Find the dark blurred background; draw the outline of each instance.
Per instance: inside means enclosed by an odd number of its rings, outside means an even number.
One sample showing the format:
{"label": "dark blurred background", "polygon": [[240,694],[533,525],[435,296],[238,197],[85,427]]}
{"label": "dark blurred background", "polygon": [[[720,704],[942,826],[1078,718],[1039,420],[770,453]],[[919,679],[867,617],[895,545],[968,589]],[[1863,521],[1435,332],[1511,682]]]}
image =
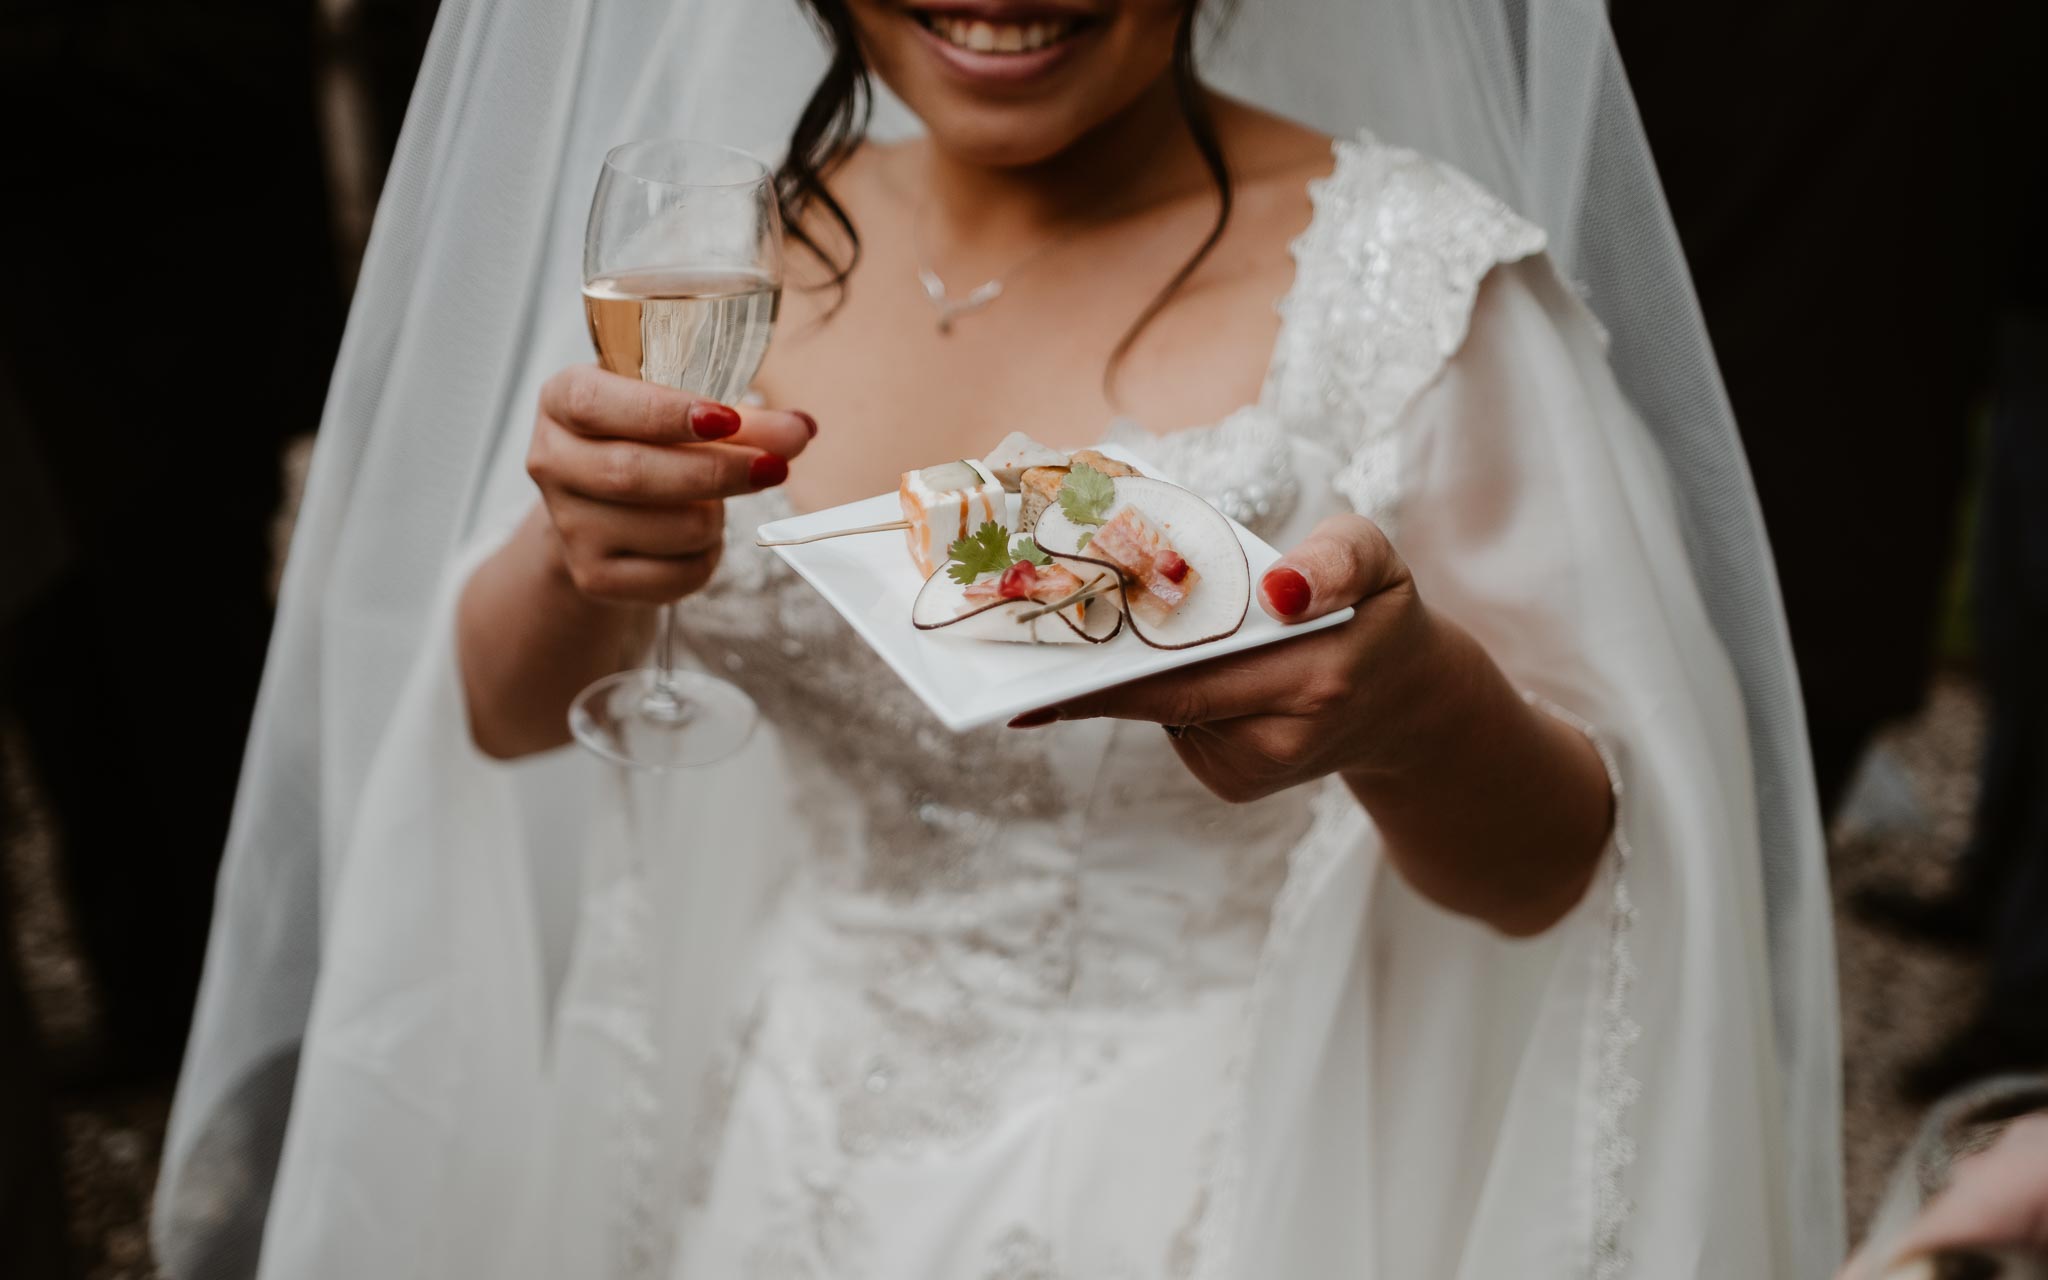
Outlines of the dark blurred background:
{"label": "dark blurred background", "polygon": [[[434,11],[427,0],[0,0],[0,107],[16,182],[0,207],[7,276],[0,317],[0,1277],[148,1278],[147,1202],[205,939],[211,895],[267,632],[278,563],[370,219]],[[2048,1065],[2048,277],[2043,5],[1967,0],[1934,16],[1904,0],[1780,0],[1707,6],[1611,0],[1611,9],[1756,473],[1790,614],[1830,827],[1842,976],[1851,1217],[1861,1223],[1926,1099],[1993,1069]]]}
{"label": "dark blurred background", "polygon": [[357,261],[434,12],[429,0],[0,0],[0,106],[13,180],[0,212],[8,287],[0,295],[0,826],[7,834],[0,916],[0,1278],[152,1276],[145,1227],[150,1186],[204,951],[213,887],[268,633],[286,481],[317,423]]}

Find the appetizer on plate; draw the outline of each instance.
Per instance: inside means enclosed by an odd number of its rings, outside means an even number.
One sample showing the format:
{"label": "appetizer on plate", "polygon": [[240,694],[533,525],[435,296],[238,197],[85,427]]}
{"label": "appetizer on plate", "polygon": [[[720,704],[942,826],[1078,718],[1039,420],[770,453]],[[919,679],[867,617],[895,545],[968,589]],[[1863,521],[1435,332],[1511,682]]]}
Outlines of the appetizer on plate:
{"label": "appetizer on plate", "polygon": [[[1228,637],[1238,630],[1248,612],[1250,576],[1243,549],[1227,518],[1191,491],[1141,475],[1136,468],[1092,449],[1065,454],[1015,432],[985,458],[936,464],[903,473],[898,492],[902,520],[759,544],[784,546],[855,534],[903,530],[913,563],[926,581],[912,605],[912,626],[968,638],[1029,643],[1103,643],[1120,634],[1125,618],[1143,643],[1161,649],[1184,648]],[[1010,495],[1018,496],[1013,522]]]}
{"label": "appetizer on plate", "polygon": [[1066,468],[1069,464],[1069,454],[1038,442],[1021,432],[1013,432],[982,460],[1009,493],[1019,493],[1023,473],[1034,468],[1043,467]]}
{"label": "appetizer on plate", "polygon": [[1048,506],[1031,529],[1035,544],[1064,563],[1093,562],[1114,573],[1118,585],[1113,597],[1129,618],[1133,632],[1146,644],[1170,650],[1205,643],[1234,634],[1242,624],[1249,607],[1250,570],[1242,548],[1227,518],[1200,497],[1180,487],[1133,474],[1111,477],[1076,457],[1077,461],[1059,490],[1057,505]]}
{"label": "appetizer on plate", "polygon": [[1059,464],[1043,464],[1026,469],[1020,476],[1021,505],[1019,527],[1027,531],[1035,527],[1044,510],[1057,500],[1059,493],[1075,466],[1086,467],[1109,477],[1137,476],[1139,472],[1129,465],[1092,450],[1081,450]]}
{"label": "appetizer on plate", "polygon": [[951,557],[942,570],[931,575],[912,604],[912,625],[927,632],[949,629],[952,635],[974,639],[1034,643],[1102,643],[1114,637],[1123,625],[1120,610],[1086,592],[1089,584],[1110,574],[1095,564],[1057,562],[1026,535],[1012,541],[1008,530],[992,521],[948,549]]}
{"label": "appetizer on plate", "polygon": [[903,474],[898,491],[910,554],[920,573],[929,577],[947,562],[950,547],[990,521],[1008,530],[1010,520],[1008,498],[999,479],[981,461],[961,460],[917,469]]}

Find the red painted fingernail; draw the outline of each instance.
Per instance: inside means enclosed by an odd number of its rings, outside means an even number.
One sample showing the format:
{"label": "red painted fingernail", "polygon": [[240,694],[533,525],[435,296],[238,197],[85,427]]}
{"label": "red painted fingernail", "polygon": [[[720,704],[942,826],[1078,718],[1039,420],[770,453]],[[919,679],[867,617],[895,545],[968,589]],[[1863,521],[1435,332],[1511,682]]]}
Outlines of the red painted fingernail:
{"label": "red painted fingernail", "polygon": [[808,432],[810,437],[815,438],[818,430],[818,425],[815,419],[806,412],[798,410],[793,412],[796,417],[802,421]]}
{"label": "red painted fingernail", "polygon": [[1057,721],[1059,717],[1057,709],[1041,709],[1018,715],[1009,722],[1009,728],[1021,729],[1040,727]]}
{"label": "red painted fingernail", "polygon": [[1268,601],[1278,613],[1290,617],[1298,615],[1308,608],[1311,600],[1311,590],[1304,576],[1292,568],[1280,567],[1267,572],[1261,584]]}
{"label": "red painted fingernail", "polygon": [[688,411],[688,422],[694,434],[701,440],[717,440],[736,434],[741,429],[741,418],[736,410],[719,403],[701,400],[693,403]]}
{"label": "red painted fingernail", "polygon": [[788,462],[777,454],[763,453],[755,458],[749,465],[749,481],[756,490],[781,484],[788,476]]}

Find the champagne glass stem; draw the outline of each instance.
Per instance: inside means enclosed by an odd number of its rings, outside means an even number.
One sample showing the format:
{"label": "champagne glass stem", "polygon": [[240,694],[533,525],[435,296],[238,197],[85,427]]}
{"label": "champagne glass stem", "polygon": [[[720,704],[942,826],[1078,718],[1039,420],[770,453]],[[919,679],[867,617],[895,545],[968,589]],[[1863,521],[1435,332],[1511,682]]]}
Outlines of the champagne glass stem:
{"label": "champagne glass stem", "polygon": [[654,676],[642,706],[647,715],[669,725],[681,725],[691,718],[692,708],[687,696],[678,688],[674,662],[676,621],[674,603],[660,605],[657,616],[656,657]]}

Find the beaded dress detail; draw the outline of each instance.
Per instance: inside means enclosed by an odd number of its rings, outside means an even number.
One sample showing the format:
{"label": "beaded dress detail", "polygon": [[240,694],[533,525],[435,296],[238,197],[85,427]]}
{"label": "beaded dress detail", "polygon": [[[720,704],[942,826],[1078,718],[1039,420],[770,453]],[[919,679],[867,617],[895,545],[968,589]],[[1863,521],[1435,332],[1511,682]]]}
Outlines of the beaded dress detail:
{"label": "beaded dress detail", "polygon": [[[788,511],[774,491],[728,502],[728,550],[718,578],[678,619],[697,659],[745,688],[779,736],[818,820],[779,914],[759,1006],[708,1087],[721,1095],[693,1142],[675,1275],[780,1280],[1040,1280],[1198,1275],[1220,1130],[1236,1083],[1249,1004],[1290,859],[1317,816],[1315,787],[1236,807],[1215,800],[1185,771],[1156,727],[1108,721],[950,735],[810,588],[752,539],[757,526]],[[1110,435],[1282,547],[1327,513],[1351,507],[1390,520],[1398,503],[1400,412],[1457,349],[1485,270],[1541,249],[1541,235],[1455,173],[1368,139],[1337,144],[1335,172],[1315,186],[1313,224],[1295,244],[1297,271],[1262,400],[1211,426],[1156,439],[1123,422]],[[1069,1220],[1077,1196],[1093,1204],[1086,1228]]]}

